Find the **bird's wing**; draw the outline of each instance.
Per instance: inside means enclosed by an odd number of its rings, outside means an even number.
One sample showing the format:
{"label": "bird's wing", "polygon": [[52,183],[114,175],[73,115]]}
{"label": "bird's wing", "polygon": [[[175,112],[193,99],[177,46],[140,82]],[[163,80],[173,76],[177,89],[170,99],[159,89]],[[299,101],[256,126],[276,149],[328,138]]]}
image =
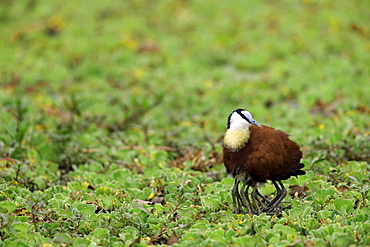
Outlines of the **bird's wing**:
{"label": "bird's wing", "polygon": [[299,168],[299,163],[302,156],[299,145],[289,139],[289,135],[284,132],[264,125],[262,128],[251,126],[251,137],[249,142],[247,152],[250,154],[246,158],[246,162],[245,164],[246,170],[256,181],[268,179],[273,180],[281,180],[286,179],[295,174],[295,173]]}

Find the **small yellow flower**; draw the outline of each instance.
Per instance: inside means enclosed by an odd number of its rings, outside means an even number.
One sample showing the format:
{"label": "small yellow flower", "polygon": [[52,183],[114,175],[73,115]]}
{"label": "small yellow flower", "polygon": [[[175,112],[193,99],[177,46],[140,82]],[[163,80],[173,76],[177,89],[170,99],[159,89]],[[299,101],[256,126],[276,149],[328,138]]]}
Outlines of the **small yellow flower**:
{"label": "small yellow flower", "polygon": [[135,40],[130,36],[125,36],[127,37],[124,37],[122,42],[123,46],[124,46],[130,49],[131,50],[136,50],[138,47],[138,42]]}
{"label": "small yellow flower", "polygon": [[329,23],[328,21],[330,31],[334,33],[338,32],[340,30],[340,26],[339,19],[337,18],[332,17],[331,19],[330,17]]}
{"label": "small yellow flower", "polygon": [[194,124],[192,122],[188,121],[184,121],[180,122],[180,125],[186,127],[190,127]]}
{"label": "small yellow flower", "polygon": [[14,185],[18,185],[18,182],[14,180],[10,181],[10,183],[12,183]]}
{"label": "small yellow flower", "polygon": [[44,243],[40,246],[45,247],[49,247],[54,246],[52,244],[48,243]]}
{"label": "small yellow flower", "polygon": [[154,198],[155,196],[156,195],[152,192],[148,197],[147,200],[150,200]]}
{"label": "small yellow flower", "polygon": [[37,131],[43,130],[43,126],[39,124],[37,124],[34,126],[34,130]]}
{"label": "small yellow flower", "polygon": [[86,188],[90,185],[87,181],[83,181],[81,184]]}
{"label": "small yellow flower", "polygon": [[210,88],[212,88],[214,84],[215,83],[211,80],[206,80],[204,83],[205,87]]}
{"label": "small yellow flower", "polygon": [[135,70],[134,68],[133,74],[136,79],[139,79],[143,77],[145,73],[143,69],[137,68]]}
{"label": "small yellow flower", "polygon": [[50,30],[59,31],[65,28],[65,23],[63,19],[56,15],[54,15],[50,17],[47,22],[47,25]]}

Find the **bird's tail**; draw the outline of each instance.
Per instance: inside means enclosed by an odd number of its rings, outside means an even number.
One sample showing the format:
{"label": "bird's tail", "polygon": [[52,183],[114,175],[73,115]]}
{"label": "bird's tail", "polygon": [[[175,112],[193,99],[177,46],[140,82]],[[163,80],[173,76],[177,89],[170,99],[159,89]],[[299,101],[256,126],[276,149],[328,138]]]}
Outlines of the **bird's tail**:
{"label": "bird's tail", "polygon": [[305,165],[303,163],[299,163],[296,170],[294,175],[296,176],[301,175],[305,175],[306,173],[306,172],[300,169],[304,168]]}

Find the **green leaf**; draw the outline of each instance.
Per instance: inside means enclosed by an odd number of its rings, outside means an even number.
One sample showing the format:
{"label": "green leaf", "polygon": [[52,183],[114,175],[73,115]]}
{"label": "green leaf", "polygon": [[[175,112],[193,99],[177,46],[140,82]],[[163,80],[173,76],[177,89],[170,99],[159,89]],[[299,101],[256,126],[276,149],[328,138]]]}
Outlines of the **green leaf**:
{"label": "green leaf", "polygon": [[289,216],[294,219],[295,219],[302,215],[303,213],[303,209],[295,208],[291,209],[293,210],[289,210]]}
{"label": "green leaf", "polygon": [[109,230],[104,228],[97,228],[93,231],[92,235],[96,238],[99,239],[105,239],[109,237]]}
{"label": "green leaf", "polygon": [[323,219],[327,219],[331,216],[332,212],[327,210],[322,210],[318,212],[317,218],[318,220]]}
{"label": "green leaf", "polygon": [[68,188],[73,192],[82,191],[80,190],[86,189],[80,184],[82,183],[76,182],[69,182],[68,184]]}
{"label": "green leaf", "polygon": [[74,205],[80,212],[88,218],[89,217],[94,214],[97,207],[97,206],[93,204],[77,203],[78,204]]}
{"label": "green leaf", "polygon": [[280,242],[281,240],[281,236],[279,234],[271,233],[272,234],[268,234],[265,239],[266,239],[267,242],[271,244],[275,244]]}
{"label": "green leaf", "polygon": [[276,224],[275,224],[272,230],[270,231],[274,233],[279,233],[278,236],[282,236],[284,238],[287,236],[285,235],[292,234],[296,233],[296,229],[292,227],[286,225]]}
{"label": "green leaf", "polygon": [[14,211],[17,207],[18,206],[14,203],[10,201],[1,201],[0,204],[0,210],[4,209],[4,212],[2,213],[10,213]]}
{"label": "green leaf", "polygon": [[345,211],[350,212],[352,209],[353,211],[354,204],[354,200],[348,199],[343,199],[339,198],[334,200],[334,205],[337,210]]}
{"label": "green leaf", "polygon": [[73,241],[73,246],[89,246],[91,243],[91,239],[84,237],[86,238],[74,238]]}
{"label": "green leaf", "polygon": [[209,233],[206,233],[206,237],[210,238],[211,239],[217,243],[225,243],[224,232],[225,234],[224,230],[220,229],[216,229],[218,230],[215,230]]}
{"label": "green leaf", "polygon": [[105,209],[111,209],[116,198],[115,196],[109,195],[100,195],[99,197]]}
{"label": "green leaf", "polygon": [[202,205],[205,206],[216,208],[217,208],[220,203],[220,196],[218,195],[211,194],[209,195],[203,196],[201,197]]}
{"label": "green leaf", "polygon": [[230,228],[231,229],[228,229],[225,233],[225,238],[227,241],[231,241],[233,237],[237,236],[238,233],[234,230]]}
{"label": "green leaf", "polygon": [[3,241],[4,245],[2,246],[11,247],[28,247],[30,246],[29,241],[17,239],[7,239]]}
{"label": "green leaf", "polygon": [[155,209],[159,212],[157,213],[161,213],[165,211],[166,209],[167,208],[163,207],[164,206],[159,203],[156,203],[155,205]]}
{"label": "green leaf", "polygon": [[355,243],[354,239],[352,235],[352,234],[337,232],[335,232],[331,235],[329,235],[325,238],[329,239],[329,243],[333,246],[350,246],[350,245]]}
{"label": "green leaf", "polygon": [[20,222],[14,222],[16,223],[12,223],[11,225],[19,234],[23,234],[28,232],[30,228],[30,225],[28,223]]}
{"label": "green leaf", "polygon": [[335,194],[335,190],[332,188],[328,188],[326,189],[317,189],[315,192],[320,196],[324,196],[333,195]]}
{"label": "green leaf", "polygon": [[249,236],[235,237],[235,243],[239,244],[241,246],[254,246],[259,247],[266,246],[266,244],[262,237],[260,235],[257,235],[253,236]]}
{"label": "green leaf", "polygon": [[55,238],[54,238],[53,242],[57,244],[66,244],[71,242],[72,238],[70,235],[66,234],[60,234]]}

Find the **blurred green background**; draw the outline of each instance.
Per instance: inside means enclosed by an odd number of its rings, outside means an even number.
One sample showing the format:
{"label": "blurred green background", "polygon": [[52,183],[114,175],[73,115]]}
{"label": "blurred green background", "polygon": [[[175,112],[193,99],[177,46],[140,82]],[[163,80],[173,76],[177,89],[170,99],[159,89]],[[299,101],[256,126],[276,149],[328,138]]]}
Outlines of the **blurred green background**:
{"label": "blurred green background", "polygon": [[[0,147],[3,199],[38,215],[27,201],[17,202],[14,190],[26,190],[24,197],[34,200],[34,193],[68,184],[72,181],[98,186],[81,174],[88,172],[96,174],[111,173],[123,166],[131,175],[144,182],[140,185],[133,181],[145,200],[152,193],[144,189],[143,185],[154,186],[150,181],[161,177],[179,184],[187,180],[186,176],[202,178],[200,182],[215,186],[225,175],[221,157],[221,143],[228,115],[237,108],[246,108],[259,123],[287,131],[302,147],[306,169],[310,172],[306,179],[292,181],[303,184],[319,174],[326,176],[314,178],[340,186],[349,168],[337,168],[354,161],[355,176],[353,191],[360,186],[368,186],[368,182],[362,182],[368,175],[369,150],[370,78],[370,5],[368,1],[290,0],[268,1],[171,0],[75,1],[2,0],[0,5]],[[15,212],[0,228],[2,240],[13,237],[10,222],[18,222]],[[143,239],[151,235],[140,232],[141,244],[149,243]],[[36,221],[31,219],[29,232],[42,230],[32,228]],[[47,239],[56,237],[56,232],[42,235]],[[73,244],[72,239],[62,237],[62,243]],[[367,240],[354,240],[348,243],[365,244]],[[179,168],[185,174],[182,178],[177,172]],[[329,238],[326,243],[335,244],[335,240]],[[368,200],[370,195],[366,192],[362,198]],[[31,240],[40,245],[44,240]],[[228,244],[242,243],[238,239]],[[264,193],[272,193],[268,186]]]}

